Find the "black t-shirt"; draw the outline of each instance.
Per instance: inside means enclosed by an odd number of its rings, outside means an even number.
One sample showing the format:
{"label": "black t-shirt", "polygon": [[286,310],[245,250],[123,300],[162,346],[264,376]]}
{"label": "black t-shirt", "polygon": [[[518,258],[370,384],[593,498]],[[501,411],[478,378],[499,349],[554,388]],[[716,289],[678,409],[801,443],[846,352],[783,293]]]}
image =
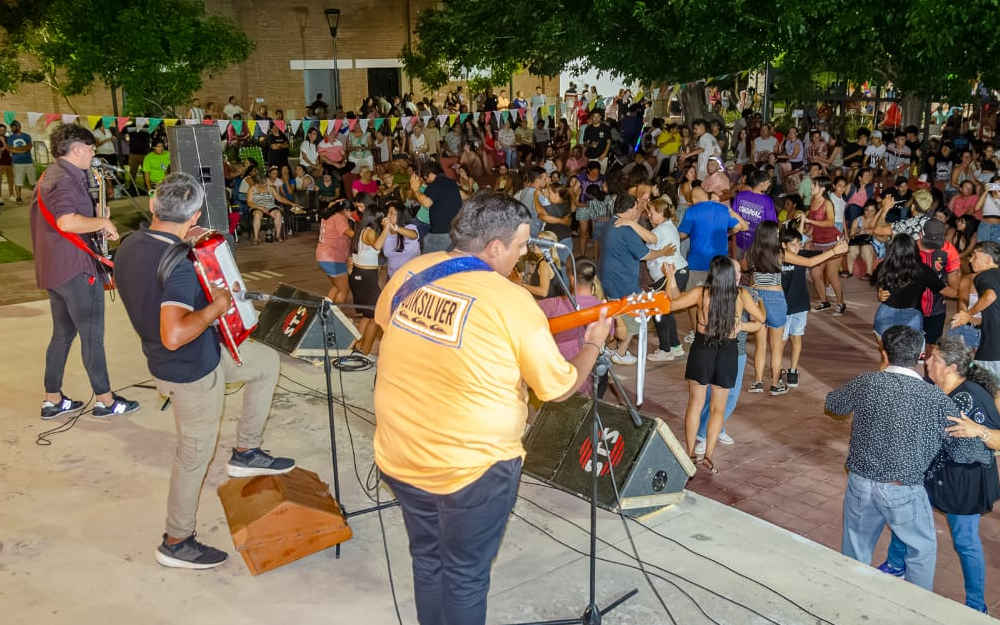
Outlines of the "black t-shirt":
{"label": "black t-shirt", "polygon": [[[985,361],[995,361],[1000,360],[1000,301],[996,301],[982,311],[982,336],[980,345],[977,350],[975,359]],[[980,297],[988,290],[992,290],[1000,298],[1000,269],[994,268],[978,274],[974,280],[974,284]]]}
{"label": "black t-shirt", "polygon": [[[544,223],[544,229],[553,233],[560,240],[571,238],[572,234],[570,225],[566,224]],[[568,207],[563,203],[555,203],[545,207],[545,211],[549,216],[559,218],[566,217],[569,213]]]}
{"label": "black t-shirt", "polygon": [[886,220],[889,224],[909,218],[909,209],[907,206],[912,197],[912,191],[908,189],[905,193],[901,193],[895,188],[890,191],[890,193],[894,199],[894,206],[887,212]]}
{"label": "black t-shirt", "polygon": [[[288,147],[288,139],[284,132],[279,132],[278,135],[269,134],[267,140],[267,162],[269,166],[274,165],[279,166],[288,164],[289,147]],[[283,144],[287,147],[279,148],[274,148],[272,144]]]}
{"label": "black t-shirt", "polygon": [[151,150],[150,142],[151,138],[149,132],[144,128],[138,131],[133,127],[127,130],[129,141],[129,152],[133,155],[147,155]]}
{"label": "black t-shirt", "polygon": [[608,146],[611,138],[610,130],[607,125],[603,124],[596,126],[588,124],[585,129],[583,135],[583,142],[585,146],[585,156],[589,159],[596,159],[600,157]]}
{"label": "black t-shirt", "polygon": [[454,181],[440,173],[425,189],[424,194],[432,200],[434,204],[429,208],[430,222],[430,233],[437,234],[446,234],[450,232],[451,223],[462,207],[462,200],[458,186]]}
{"label": "black t-shirt", "polygon": [[140,338],[150,371],[156,378],[170,382],[183,383],[196,381],[213,371],[220,361],[220,341],[215,329],[211,326],[196,338],[176,350],[170,351],[162,344],[160,336],[160,309],[163,304],[175,305],[188,310],[198,310],[208,305],[208,301],[198,280],[191,262],[184,260],[179,263],[161,288],[156,276],[158,265],[165,250],[180,239],[169,233],[141,229],[129,235],[118,248],[115,258],[115,279],[117,288],[132,324]]}
{"label": "black t-shirt", "polygon": [[[860,166],[864,159],[864,150],[866,146],[862,146],[857,143],[849,143],[851,142],[845,144],[843,150],[844,160],[844,164],[848,166]],[[858,152],[856,156],[849,156],[856,152]]]}
{"label": "black t-shirt", "polygon": [[[810,297],[807,282],[807,267],[785,263],[782,266],[782,286],[785,296],[788,315],[810,310]],[[809,258],[823,253],[817,250],[801,250],[798,255]]]}
{"label": "black t-shirt", "polygon": [[[939,277],[929,266],[921,262],[912,281],[900,288],[890,293],[890,297],[885,303],[889,306],[899,309],[912,309],[921,310],[922,295],[927,288],[936,294],[947,285]],[[876,267],[876,284],[878,280],[878,273],[883,266]]]}

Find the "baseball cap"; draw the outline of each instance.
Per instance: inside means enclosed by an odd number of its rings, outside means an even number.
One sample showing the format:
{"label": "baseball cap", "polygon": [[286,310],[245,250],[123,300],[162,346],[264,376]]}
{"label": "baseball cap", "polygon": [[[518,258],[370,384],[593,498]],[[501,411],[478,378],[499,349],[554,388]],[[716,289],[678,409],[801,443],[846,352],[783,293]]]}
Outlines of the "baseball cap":
{"label": "baseball cap", "polygon": [[879,130],[873,130],[870,135],[874,138],[882,138],[882,132]]}
{"label": "baseball cap", "polygon": [[921,239],[921,243],[926,247],[933,249],[940,249],[944,244],[946,229],[946,224],[936,219],[932,218],[924,224],[923,233]]}
{"label": "baseball cap", "polygon": [[916,190],[913,195],[914,200],[922,212],[927,212],[931,207],[933,203],[933,197],[929,191],[925,189]]}

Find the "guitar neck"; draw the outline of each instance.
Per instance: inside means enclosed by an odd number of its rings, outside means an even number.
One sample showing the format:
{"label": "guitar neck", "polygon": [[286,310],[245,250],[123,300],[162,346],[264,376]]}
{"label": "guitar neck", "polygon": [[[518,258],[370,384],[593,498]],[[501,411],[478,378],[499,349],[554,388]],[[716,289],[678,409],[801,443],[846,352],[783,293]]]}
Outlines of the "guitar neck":
{"label": "guitar neck", "polygon": [[649,315],[668,314],[671,308],[668,296],[661,291],[640,293],[624,298],[603,303],[549,319],[550,332],[556,334],[592,323],[599,320],[602,313],[609,319],[624,314],[638,315],[644,312]]}

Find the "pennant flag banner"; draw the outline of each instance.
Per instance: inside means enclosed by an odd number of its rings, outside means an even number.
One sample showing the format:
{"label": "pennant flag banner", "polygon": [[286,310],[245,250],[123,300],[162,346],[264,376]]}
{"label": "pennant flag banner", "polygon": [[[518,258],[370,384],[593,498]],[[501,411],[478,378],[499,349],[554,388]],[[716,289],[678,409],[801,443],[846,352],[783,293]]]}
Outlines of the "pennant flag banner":
{"label": "pennant flag banner", "polygon": [[256,127],[257,125],[257,121],[249,118],[246,122],[248,129],[249,134],[252,136],[255,134]]}
{"label": "pennant flag banner", "polygon": [[234,130],[237,134],[242,134],[243,130],[243,126],[244,124],[243,120],[232,120],[231,125]]}
{"label": "pennant flag banner", "polygon": [[303,126],[302,120],[291,120],[290,123],[291,131],[293,135],[297,134],[300,127],[302,127],[304,133],[308,131],[308,126]]}
{"label": "pennant flag banner", "polygon": [[42,113],[32,112],[28,112],[27,115],[28,125],[32,127],[36,126],[39,120],[43,115]]}
{"label": "pennant flag banner", "polygon": [[397,125],[399,121],[399,117],[391,117],[390,120],[390,132],[394,132]]}
{"label": "pennant flag banner", "polygon": [[478,112],[474,112],[473,115],[474,122],[478,123],[480,118],[480,113]]}
{"label": "pennant flag banner", "polygon": [[469,113],[461,113],[459,117],[459,121],[464,124],[469,115]]}
{"label": "pennant flag banner", "polygon": [[173,118],[167,118],[163,120],[164,125],[169,128],[175,126],[180,120]]}
{"label": "pennant flag banner", "polygon": [[324,136],[327,134],[327,131],[329,123],[328,120],[320,120],[319,125],[320,123],[320,134]]}
{"label": "pennant flag banner", "polygon": [[336,134],[338,133],[340,129],[342,124],[342,120],[338,119],[334,119],[336,120],[332,120],[332,133]]}
{"label": "pennant flag banner", "polygon": [[261,133],[266,134],[269,132],[270,126],[270,120],[260,120],[256,123],[259,129],[260,127]]}
{"label": "pennant flag banner", "polygon": [[142,126],[147,126],[149,122],[149,118],[145,117],[135,117],[135,124],[137,129],[144,127]]}
{"label": "pennant flag banner", "polygon": [[225,133],[229,125],[229,120],[217,120],[217,124],[219,128],[220,134]]}
{"label": "pennant flag banner", "polygon": [[79,116],[75,114],[61,114],[61,119],[64,124],[69,124],[73,123],[77,120]]}
{"label": "pennant flag banner", "polygon": [[508,120],[508,116],[509,114],[507,110],[501,110],[500,113],[500,123],[504,123]]}
{"label": "pennant flag banner", "polygon": [[95,129],[97,124],[100,120],[100,116],[94,115],[87,115],[88,124],[90,129]]}
{"label": "pennant flag banner", "polygon": [[448,117],[448,122],[449,126],[453,126],[455,123],[457,116],[456,114],[450,114]]}
{"label": "pennant flag banner", "polygon": [[125,127],[129,124],[129,117],[117,117],[117,127],[119,132],[123,131]]}
{"label": "pennant flag banner", "polygon": [[355,118],[349,120],[349,131],[353,131],[358,122],[359,121]]}
{"label": "pennant flag banner", "polygon": [[437,120],[438,118],[438,123],[439,127],[444,127],[445,123],[448,118],[447,115],[438,115]]}
{"label": "pennant flag banner", "polygon": [[274,124],[280,131],[285,132],[286,132],[286,124],[285,120],[274,120]]}
{"label": "pennant flag banner", "polygon": [[216,125],[210,120],[203,120],[202,122],[198,122],[197,120],[188,118],[184,120],[185,125],[198,125],[199,123],[205,125]]}
{"label": "pennant flag banner", "polygon": [[383,124],[384,122],[384,118],[376,118],[374,121],[374,128],[376,132],[378,132]]}
{"label": "pennant flag banner", "polygon": [[6,124],[9,125],[13,122],[16,117],[16,113],[12,111],[4,111],[4,119]]}
{"label": "pennant flag banner", "polygon": [[491,119],[491,115],[492,115],[491,111],[486,111],[485,114],[485,119],[486,123],[489,123]]}
{"label": "pennant flag banner", "polygon": [[60,119],[61,115],[53,113],[48,113],[50,114],[45,114],[43,121],[43,126],[46,127],[51,124],[54,120]]}
{"label": "pennant flag banner", "polygon": [[368,118],[364,118],[360,120],[359,119],[359,124],[362,130],[362,132],[367,132],[369,123],[369,119]]}
{"label": "pennant flag banner", "polygon": [[109,129],[114,126],[116,121],[114,116],[104,116],[100,118],[105,129]]}
{"label": "pennant flag banner", "polygon": [[149,118],[149,132],[151,133],[163,122],[162,118]]}

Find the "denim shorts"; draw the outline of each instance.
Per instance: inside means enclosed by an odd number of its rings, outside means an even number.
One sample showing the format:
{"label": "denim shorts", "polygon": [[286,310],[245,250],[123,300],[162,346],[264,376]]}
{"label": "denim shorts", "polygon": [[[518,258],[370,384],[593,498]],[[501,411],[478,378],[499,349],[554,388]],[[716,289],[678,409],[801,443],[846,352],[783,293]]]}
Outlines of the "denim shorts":
{"label": "denim shorts", "polygon": [[754,291],[762,301],[765,307],[766,317],[766,326],[770,328],[780,328],[786,325],[787,309],[787,304],[783,290],[771,290],[754,288]]}
{"label": "denim shorts", "polygon": [[783,340],[787,340],[789,336],[803,336],[806,328],[807,323],[808,311],[801,311],[796,313],[787,314],[785,327],[783,333]]}
{"label": "denim shorts", "polygon": [[333,261],[318,261],[318,264],[322,271],[332,278],[347,274],[347,264]]}
{"label": "denim shorts", "polygon": [[923,316],[921,311],[913,308],[900,309],[892,307],[882,302],[878,308],[875,314],[873,325],[874,333],[880,338],[882,333],[889,328],[896,325],[902,325],[910,327],[920,332],[923,332]]}

